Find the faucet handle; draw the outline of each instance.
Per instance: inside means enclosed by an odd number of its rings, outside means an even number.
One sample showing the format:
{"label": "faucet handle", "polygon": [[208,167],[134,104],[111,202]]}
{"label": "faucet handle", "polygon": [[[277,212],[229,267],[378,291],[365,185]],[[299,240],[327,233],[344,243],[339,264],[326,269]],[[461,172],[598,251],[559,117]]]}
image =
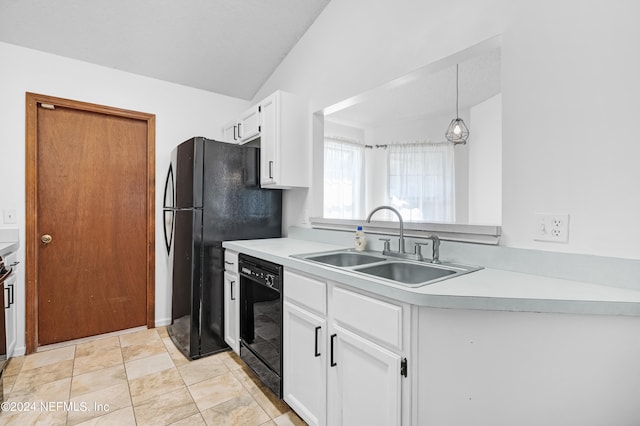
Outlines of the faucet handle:
{"label": "faucet handle", "polygon": [[430,243],[424,242],[415,242],[414,245],[414,253],[420,256],[422,256],[422,254],[421,250],[423,245],[425,246],[429,244]]}
{"label": "faucet handle", "polygon": [[383,252],[387,252],[390,251],[390,239],[388,238],[379,238],[379,240],[384,242]]}

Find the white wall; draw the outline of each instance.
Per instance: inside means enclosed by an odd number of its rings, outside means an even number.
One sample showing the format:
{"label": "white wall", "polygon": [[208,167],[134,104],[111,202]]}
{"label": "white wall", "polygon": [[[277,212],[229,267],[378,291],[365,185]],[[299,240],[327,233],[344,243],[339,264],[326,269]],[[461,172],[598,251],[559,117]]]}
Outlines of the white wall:
{"label": "white wall", "polygon": [[[162,232],[162,193],[170,152],[177,144],[193,136],[221,137],[221,126],[249,106],[249,102],[135,75],[7,44],[0,42],[0,57],[2,61],[0,68],[0,180],[3,184],[3,191],[0,200],[0,210],[10,208],[17,210],[17,225],[20,230],[21,247],[19,253],[20,260],[24,263],[25,213],[25,91],[156,114],[156,323],[157,325],[169,323],[171,314],[170,297],[171,291]],[[17,297],[19,301],[19,336],[18,347],[24,350],[24,273],[19,278]],[[17,226],[4,224],[0,215],[0,226],[9,227]]]}
{"label": "white wall", "polygon": [[502,224],[502,190],[502,106],[501,95],[496,95],[470,109],[470,125],[473,130],[468,144],[469,158],[468,190],[469,208],[469,223],[482,224]]}
{"label": "white wall", "polygon": [[[636,23],[640,10],[640,3],[633,0],[586,2],[578,0],[434,0],[427,2],[412,0],[342,0],[331,2],[259,92],[256,100],[278,88],[308,96],[311,100],[311,111],[316,111],[494,36],[502,33],[503,169],[503,237],[500,243],[507,246],[640,259],[640,200],[636,190],[640,177],[640,140],[633,124],[640,111],[640,54],[640,27]],[[571,213],[569,242],[565,244],[534,242],[532,238],[533,216],[535,212]]]}

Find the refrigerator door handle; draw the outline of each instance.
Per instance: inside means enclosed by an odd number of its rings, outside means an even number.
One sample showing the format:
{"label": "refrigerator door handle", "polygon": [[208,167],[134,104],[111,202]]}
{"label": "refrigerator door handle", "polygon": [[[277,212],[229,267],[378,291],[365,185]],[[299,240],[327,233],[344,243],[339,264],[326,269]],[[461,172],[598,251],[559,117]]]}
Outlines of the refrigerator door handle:
{"label": "refrigerator door handle", "polygon": [[167,174],[164,191],[164,203],[163,207],[166,209],[173,209],[175,206],[175,198],[174,183],[173,168],[171,163],[170,165]]}
{"label": "refrigerator door handle", "polygon": [[168,255],[170,254],[172,242],[174,222],[175,219],[173,210],[175,207],[175,199],[174,180],[172,163],[170,163],[165,184],[164,195],[164,222],[163,226],[166,250]]}

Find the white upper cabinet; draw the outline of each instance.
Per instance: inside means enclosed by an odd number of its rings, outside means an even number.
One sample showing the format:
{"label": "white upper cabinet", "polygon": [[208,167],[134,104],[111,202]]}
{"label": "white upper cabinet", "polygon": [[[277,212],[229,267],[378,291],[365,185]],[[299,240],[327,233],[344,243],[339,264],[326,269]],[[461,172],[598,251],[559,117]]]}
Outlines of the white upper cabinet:
{"label": "white upper cabinet", "polygon": [[280,90],[260,102],[261,112],[261,187],[274,188],[308,187],[310,176],[310,159],[308,123],[308,109],[306,104],[295,95]]}
{"label": "white upper cabinet", "polygon": [[298,96],[282,91],[277,91],[249,109],[237,119],[233,120],[223,127],[223,141],[232,143],[241,144],[250,142],[261,148],[260,177],[260,183],[262,187],[277,189],[285,189],[295,187],[308,187],[310,179],[310,141],[308,104]]}
{"label": "white upper cabinet", "polygon": [[223,141],[228,143],[241,144],[247,143],[255,139],[260,136],[260,121],[259,106],[255,105],[245,111],[240,117],[229,122],[223,128]]}
{"label": "white upper cabinet", "polygon": [[234,120],[224,125],[222,133],[223,133],[222,142],[232,143],[236,144],[239,143],[237,135],[237,127],[238,121]]}
{"label": "white upper cabinet", "polygon": [[238,135],[241,144],[246,143],[260,136],[260,106],[253,106],[242,114],[241,118],[238,124]]}

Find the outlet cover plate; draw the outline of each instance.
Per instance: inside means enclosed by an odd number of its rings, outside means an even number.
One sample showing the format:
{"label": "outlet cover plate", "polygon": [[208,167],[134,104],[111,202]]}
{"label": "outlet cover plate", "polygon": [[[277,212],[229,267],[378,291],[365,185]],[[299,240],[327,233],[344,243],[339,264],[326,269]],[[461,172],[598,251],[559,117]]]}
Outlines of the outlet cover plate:
{"label": "outlet cover plate", "polygon": [[4,209],[3,212],[3,220],[4,224],[16,224],[17,222],[16,214],[16,210],[14,209]]}
{"label": "outlet cover plate", "polygon": [[535,216],[535,223],[534,240],[539,241],[567,243],[569,235],[569,214],[558,214],[536,213]]}

